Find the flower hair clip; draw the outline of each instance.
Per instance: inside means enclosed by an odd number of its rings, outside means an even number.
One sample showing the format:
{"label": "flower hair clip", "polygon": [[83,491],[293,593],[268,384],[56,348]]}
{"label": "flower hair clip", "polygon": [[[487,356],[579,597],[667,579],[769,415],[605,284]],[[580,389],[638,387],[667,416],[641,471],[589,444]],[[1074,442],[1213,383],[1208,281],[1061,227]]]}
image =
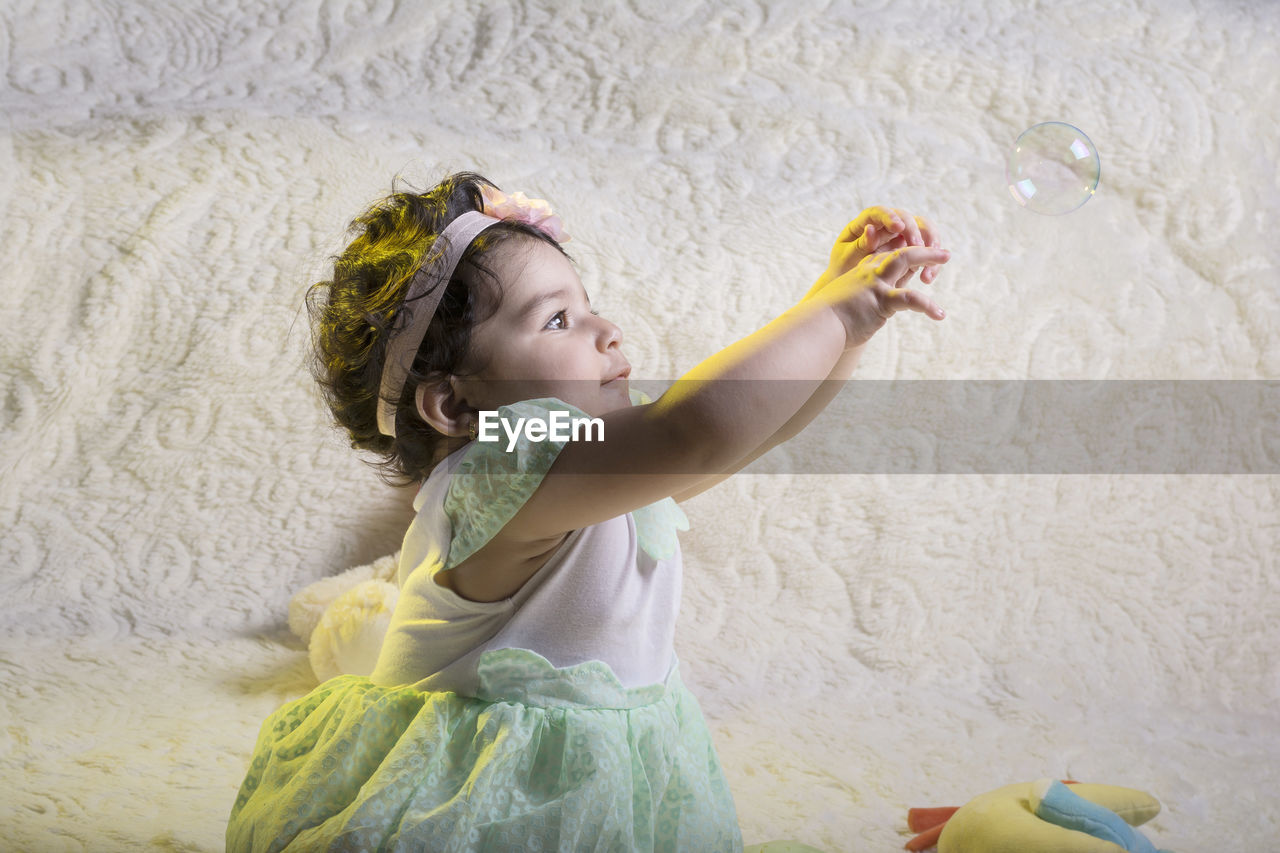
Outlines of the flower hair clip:
{"label": "flower hair clip", "polygon": [[562,243],[571,240],[570,236],[564,231],[560,217],[553,212],[548,202],[542,199],[529,199],[522,191],[508,195],[493,187],[486,185],[481,189],[484,200],[484,213],[496,219],[522,222],[541,231],[554,240]]}

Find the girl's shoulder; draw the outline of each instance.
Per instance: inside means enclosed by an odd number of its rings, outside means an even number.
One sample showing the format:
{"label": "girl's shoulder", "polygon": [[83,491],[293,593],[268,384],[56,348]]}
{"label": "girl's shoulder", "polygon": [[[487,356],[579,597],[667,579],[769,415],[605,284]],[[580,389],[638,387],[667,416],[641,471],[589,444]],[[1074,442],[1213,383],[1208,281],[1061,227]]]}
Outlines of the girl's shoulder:
{"label": "girl's shoulder", "polygon": [[584,412],[558,398],[539,398],[501,406],[496,410],[497,428],[489,432],[479,431],[476,438],[446,461],[449,480],[444,499],[444,511],[452,526],[453,536],[446,565],[447,569],[462,563],[486,546],[524,505],[540,485],[569,438],[553,427],[563,419],[559,412],[574,417],[588,417]]}
{"label": "girl's shoulder", "polygon": [[[563,427],[565,418],[590,418],[584,411],[558,398],[537,398],[499,407],[495,416],[501,421],[499,441],[482,433],[459,452],[449,472],[450,478],[444,500],[444,510],[452,529],[453,539],[445,565],[448,570],[473,556],[500,535],[537,492],[563,449],[571,442],[573,433]],[[676,530],[689,530],[688,519],[673,499],[659,495],[655,503],[631,508],[640,547],[656,560],[672,556],[677,549]],[[568,529],[554,529],[541,536],[521,535],[505,546],[545,558],[546,550],[540,546],[561,542]],[[575,500],[591,499],[584,496],[581,482],[568,486],[559,483],[560,493],[567,488]],[[632,405],[644,405],[650,402],[647,394],[631,389]]]}

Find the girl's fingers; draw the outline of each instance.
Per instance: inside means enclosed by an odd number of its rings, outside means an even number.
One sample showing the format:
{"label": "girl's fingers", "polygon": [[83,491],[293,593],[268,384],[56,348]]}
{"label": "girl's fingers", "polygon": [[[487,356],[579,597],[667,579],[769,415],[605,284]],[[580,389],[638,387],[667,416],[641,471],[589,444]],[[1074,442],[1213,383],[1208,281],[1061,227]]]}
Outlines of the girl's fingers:
{"label": "girl's fingers", "polygon": [[[936,229],[931,222],[923,217],[917,217],[902,209],[895,209],[895,213],[905,224],[902,234],[908,245],[917,246],[928,246],[937,249],[940,245],[940,239]],[[921,282],[930,283],[937,278],[937,271],[926,269],[921,275]],[[913,278],[920,267],[913,267],[907,274],[907,279]]]}
{"label": "girl's fingers", "polygon": [[881,205],[873,208],[869,208],[862,214],[877,225],[878,230],[896,233],[901,232],[906,226],[900,217],[899,212],[893,209]]}
{"label": "girl's fingers", "polygon": [[886,282],[897,282],[913,267],[935,266],[946,263],[951,255],[946,249],[919,246],[906,246],[875,256],[878,260],[875,275]]}
{"label": "girl's fingers", "polygon": [[908,223],[903,233],[908,239],[909,245],[922,245],[936,248],[941,246],[941,236],[934,224],[924,217],[914,216],[903,210],[897,209],[896,212],[903,221]]}
{"label": "girl's fingers", "polygon": [[907,288],[889,290],[886,299],[887,304],[895,313],[902,310],[911,310],[926,314],[938,321],[946,317],[945,312],[937,304],[921,293]]}
{"label": "girl's fingers", "polygon": [[916,217],[901,209],[895,209],[894,212],[905,225],[903,233],[906,238],[909,245],[921,246],[926,244]]}
{"label": "girl's fingers", "polygon": [[884,253],[906,246],[906,241],[902,235],[896,235],[868,224],[866,235],[866,255],[877,253]]}
{"label": "girl's fingers", "polygon": [[907,246],[906,237],[900,233],[896,235],[883,229],[872,225],[868,225],[865,237],[863,257],[873,254],[883,254]]}
{"label": "girl's fingers", "polygon": [[[916,217],[917,221],[924,244],[934,248],[939,248],[941,244],[940,234],[932,222],[923,217]],[[925,283],[931,283],[936,280],[938,273],[936,268],[925,269],[921,276],[921,281]]]}
{"label": "girl's fingers", "polygon": [[941,236],[937,229],[932,222],[923,217],[916,217],[917,222],[924,245],[937,248],[941,245]]}
{"label": "girl's fingers", "polygon": [[[861,237],[862,245],[861,252],[868,254],[886,254],[897,249],[907,247],[941,248],[940,234],[931,221],[924,217],[917,217],[902,209],[879,206],[865,209],[847,228],[848,236],[842,235],[842,239],[857,239],[857,235]],[[919,272],[921,282],[930,284],[936,281],[939,272],[934,265],[913,262],[892,281],[902,283],[911,279]]]}
{"label": "girl's fingers", "polygon": [[874,225],[877,232],[900,232],[907,227],[894,210],[883,206],[878,206],[865,209],[853,220],[848,223],[836,242],[853,242],[865,235],[865,231],[868,225]]}

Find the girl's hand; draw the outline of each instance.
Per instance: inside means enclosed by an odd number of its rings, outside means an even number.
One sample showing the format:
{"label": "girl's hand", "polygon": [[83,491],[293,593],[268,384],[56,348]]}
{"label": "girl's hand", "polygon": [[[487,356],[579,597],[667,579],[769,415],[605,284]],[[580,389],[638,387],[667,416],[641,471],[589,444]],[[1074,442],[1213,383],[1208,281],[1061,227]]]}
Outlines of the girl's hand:
{"label": "girl's hand", "polygon": [[[878,206],[866,209],[845,227],[833,246],[827,268],[806,296],[811,296],[827,284],[855,267],[870,254],[890,251],[906,246],[926,246],[937,248],[941,246],[939,233],[932,223],[922,217],[914,217],[904,210]],[[921,276],[922,283],[931,283],[936,280],[937,272],[936,268],[927,268]],[[910,280],[918,268],[912,268],[901,285]]]}
{"label": "girl's hand", "polygon": [[920,292],[904,287],[916,270],[923,267],[933,281],[937,268],[949,260],[950,254],[946,249],[924,246],[899,246],[896,248],[865,255],[855,267],[831,281],[814,297],[830,305],[844,323],[846,332],[846,350],[865,344],[896,312],[908,309],[928,314],[939,321],[946,315],[939,306]]}

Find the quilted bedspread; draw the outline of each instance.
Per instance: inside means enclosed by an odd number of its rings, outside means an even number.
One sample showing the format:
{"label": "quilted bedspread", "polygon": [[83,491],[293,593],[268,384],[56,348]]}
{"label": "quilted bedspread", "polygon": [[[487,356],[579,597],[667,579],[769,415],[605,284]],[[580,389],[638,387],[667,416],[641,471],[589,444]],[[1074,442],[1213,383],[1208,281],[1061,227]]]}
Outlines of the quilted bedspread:
{"label": "quilted bedspread", "polygon": [[[1066,777],[1146,789],[1165,805],[1144,833],[1179,853],[1265,848],[1280,830],[1280,396],[1280,216],[1280,4],[1265,0],[648,2],[644,0],[191,0],[7,0],[0,8],[0,729],[0,847],[9,850],[217,850],[261,720],[316,684],[304,648],[285,627],[289,597],[309,583],[398,550],[413,492],[385,486],[331,427],[305,367],[309,338],[302,300],[360,209],[391,190],[468,168],[556,206],[592,301],[621,326],[634,377],[666,382],[791,307],[818,277],[839,230],[867,205],[888,204],[932,221],[954,257],[928,291],[948,315],[897,314],[866,348],[852,382],[803,435],[686,505],[684,604],[676,642],[686,681],[702,703],[735,797],[746,844],[789,838],[829,851],[901,850],[909,806],[954,805],[1009,782]],[[1019,133],[1046,120],[1074,124],[1097,146],[1103,172],[1095,197],[1065,216],[1038,215],[1014,202],[1004,169]],[[1165,416],[1130,416],[1128,391],[1173,395]],[[858,396],[873,388],[907,395],[897,405]]]}

